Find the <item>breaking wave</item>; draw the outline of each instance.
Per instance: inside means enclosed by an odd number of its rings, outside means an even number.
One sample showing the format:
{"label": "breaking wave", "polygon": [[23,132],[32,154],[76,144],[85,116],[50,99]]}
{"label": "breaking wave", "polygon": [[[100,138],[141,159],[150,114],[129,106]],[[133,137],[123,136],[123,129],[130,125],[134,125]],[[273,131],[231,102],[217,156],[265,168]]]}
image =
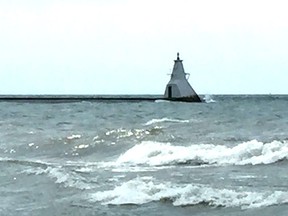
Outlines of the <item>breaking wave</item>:
{"label": "breaking wave", "polygon": [[219,207],[240,207],[244,209],[247,208],[255,208],[280,204],[288,203],[288,193],[281,191],[254,192],[244,191],[238,191],[230,189],[224,189],[214,188],[204,185],[185,184],[181,185],[173,185],[169,182],[163,183],[155,183],[152,178],[138,178],[125,182],[111,190],[109,190],[93,193],[89,199],[92,202],[100,202],[105,205],[109,204],[116,205],[132,204],[139,205],[153,201],[170,202],[175,206],[187,206],[203,204]]}
{"label": "breaking wave", "polygon": [[153,119],[145,123],[146,126],[158,123],[167,122],[182,123],[189,123],[189,120],[185,120],[173,119],[166,118],[163,118],[159,119]]}
{"label": "breaking wave", "polygon": [[78,189],[82,190],[91,189],[91,186],[87,183],[85,182],[85,178],[79,175],[74,172],[69,172],[64,168],[60,166],[50,166],[46,168],[40,167],[39,167],[27,169],[22,172],[28,175],[45,175],[54,180],[56,184],[61,184],[65,187],[77,188]]}
{"label": "breaking wave", "polygon": [[288,159],[288,141],[281,142],[279,141],[274,141],[270,143],[263,143],[256,140],[250,140],[252,141],[241,143],[234,147],[229,147],[221,145],[207,144],[202,144],[186,146],[175,146],[168,143],[153,142],[146,141],[134,146],[121,155],[117,160],[115,164],[121,165],[126,164],[131,165],[144,164],[152,166],[172,165],[183,164],[202,165],[200,164],[227,165],[248,165],[269,164]]}
{"label": "breaking wave", "polygon": [[8,158],[1,158],[0,156],[0,163],[17,164],[15,165],[25,166],[25,167],[21,173],[28,175],[45,175],[54,180],[56,184],[61,184],[65,187],[71,187],[83,190],[86,189],[90,189],[91,185],[86,182],[85,178],[84,178],[76,173],[78,171],[69,170],[62,166],[59,166],[51,163],[38,160],[32,161],[34,160],[23,160]]}

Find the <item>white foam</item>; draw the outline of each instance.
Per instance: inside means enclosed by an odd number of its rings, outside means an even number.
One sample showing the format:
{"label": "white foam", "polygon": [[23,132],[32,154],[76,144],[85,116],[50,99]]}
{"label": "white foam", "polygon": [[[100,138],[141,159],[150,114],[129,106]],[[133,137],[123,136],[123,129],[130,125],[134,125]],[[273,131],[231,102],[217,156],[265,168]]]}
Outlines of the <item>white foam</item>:
{"label": "white foam", "polygon": [[183,123],[189,123],[189,120],[184,120],[174,119],[166,118],[163,118],[159,119],[153,119],[145,123],[146,126],[158,123],[167,122]]}
{"label": "white foam", "polygon": [[77,134],[74,134],[70,136],[65,137],[69,140],[78,139],[82,138],[81,137],[81,135]]}
{"label": "white foam", "polygon": [[31,147],[35,145],[35,143],[29,143],[28,146]]}
{"label": "white foam", "polygon": [[104,204],[117,204],[115,205],[124,204],[140,204],[147,203],[153,201],[153,195],[148,193],[153,190],[158,191],[160,191],[165,189],[165,185],[164,184],[158,185],[154,185],[152,181],[138,178],[133,180],[132,180],[122,184],[122,185],[116,187],[112,190],[105,191],[96,193],[91,195],[90,201],[94,202],[99,201],[103,203]]}
{"label": "white foam", "polygon": [[206,103],[214,103],[217,102],[213,99],[212,95],[206,94],[204,98],[203,98]]}
{"label": "white foam", "polygon": [[89,147],[88,143],[87,145],[85,144],[80,144],[80,145],[73,147],[76,149],[84,149]]}
{"label": "white foam", "polygon": [[254,165],[261,164],[268,164],[283,160],[284,159],[288,159],[288,143],[286,142],[274,141],[270,143],[263,143],[253,139],[252,141],[241,143],[234,147],[228,147],[221,145],[205,144],[201,144],[186,146],[175,146],[168,143],[164,143],[149,141],[142,142],[128,150],[117,159],[116,164],[121,165],[126,164],[130,165],[141,164],[146,164],[151,166],[170,165],[182,163],[210,164],[223,165],[245,165],[250,164]]}
{"label": "white foam", "polygon": [[159,99],[154,101],[157,103],[170,103],[170,101],[168,100]]}
{"label": "white foam", "polygon": [[169,182],[163,183],[156,183],[150,178],[136,178],[118,185],[114,189],[95,193],[91,195],[90,200],[92,202],[100,202],[105,205],[108,204],[118,205],[127,204],[142,204],[154,201],[169,201],[176,206],[182,206],[202,204],[204,203],[213,206],[233,207],[250,208],[254,208],[288,203],[288,193],[280,191],[255,192],[237,191],[230,189],[222,189],[214,188],[204,185],[182,184],[184,185],[173,185]]}

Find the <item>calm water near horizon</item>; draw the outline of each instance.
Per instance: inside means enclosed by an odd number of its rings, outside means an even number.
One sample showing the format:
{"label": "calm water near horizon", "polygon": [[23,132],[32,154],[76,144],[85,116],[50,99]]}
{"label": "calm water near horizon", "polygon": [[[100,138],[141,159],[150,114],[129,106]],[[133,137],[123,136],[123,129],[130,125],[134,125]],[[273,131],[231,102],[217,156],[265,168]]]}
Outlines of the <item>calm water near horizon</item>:
{"label": "calm water near horizon", "polygon": [[132,102],[96,102],[83,101],[70,103],[32,102],[0,102],[0,198],[0,215],[43,215],[120,215],[166,215],[170,216],[185,215],[219,216],[226,215],[251,215],[255,216],[288,215],[288,95],[207,95],[204,103],[185,103],[161,101],[151,102],[144,101]]}

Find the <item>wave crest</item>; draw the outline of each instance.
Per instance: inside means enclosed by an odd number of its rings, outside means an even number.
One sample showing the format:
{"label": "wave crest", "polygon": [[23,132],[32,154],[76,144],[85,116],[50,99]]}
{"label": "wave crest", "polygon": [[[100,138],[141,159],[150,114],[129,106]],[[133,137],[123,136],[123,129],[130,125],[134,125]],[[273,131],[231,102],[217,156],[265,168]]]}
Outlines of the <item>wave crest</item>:
{"label": "wave crest", "polygon": [[206,164],[229,165],[245,165],[249,164],[253,165],[262,164],[269,164],[288,159],[288,143],[286,142],[274,141],[270,143],[263,143],[256,140],[252,140],[248,142],[241,143],[234,147],[229,147],[221,145],[206,144],[202,144],[187,146],[175,146],[168,143],[163,143],[147,141],[134,146],[119,157],[116,162],[118,164],[146,164],[152,166],[183,164],[193,164],[197,165]]}
{"label": "wave crest", "polygon": [[153,119],[145,123],[146,126],[151,125],[158,123],[166,122],[181,123],[189,123],[189,120],[184,120],[174,119],[166,118],[162,118],[160,119]]}
{"label": "wave crest", "polygon": [[91,195],[90,200],[92,202],[100,202],[105,205],[109,204],[116,205],[134,204],[138,205],[154,201],[167,202],[171,202],[175,206],[183,206],[205,204],[212,206],[223,207],[259,208],[260,207],[288,203],[288,193],[280,191],[266,192],[256,192],[238,191],[230,189],[222,189],[214,188],[204,185],[195,185],[191,184],[187,185],[173,185],[169,182],[163,183],[157,183],[153,182],[153,179],[141,178],[138,177],[113,188],[115,189],[95,193]]}

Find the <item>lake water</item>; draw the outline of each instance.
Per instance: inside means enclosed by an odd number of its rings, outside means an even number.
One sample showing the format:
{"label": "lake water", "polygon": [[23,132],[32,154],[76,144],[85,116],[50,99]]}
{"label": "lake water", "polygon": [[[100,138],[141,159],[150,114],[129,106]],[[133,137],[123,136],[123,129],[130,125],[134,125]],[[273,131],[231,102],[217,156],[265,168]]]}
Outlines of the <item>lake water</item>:
{"label": "lake water", "polygon": [[206,103],[183,103],[159,101],[153,102],[84,102],[66,103],[0,102],[0,215],[48,215],[152,215],[206,215],[210,216],[221,215],[288,215],[288,96],[259,95],[241,96],[216,96],[206,96]]}

